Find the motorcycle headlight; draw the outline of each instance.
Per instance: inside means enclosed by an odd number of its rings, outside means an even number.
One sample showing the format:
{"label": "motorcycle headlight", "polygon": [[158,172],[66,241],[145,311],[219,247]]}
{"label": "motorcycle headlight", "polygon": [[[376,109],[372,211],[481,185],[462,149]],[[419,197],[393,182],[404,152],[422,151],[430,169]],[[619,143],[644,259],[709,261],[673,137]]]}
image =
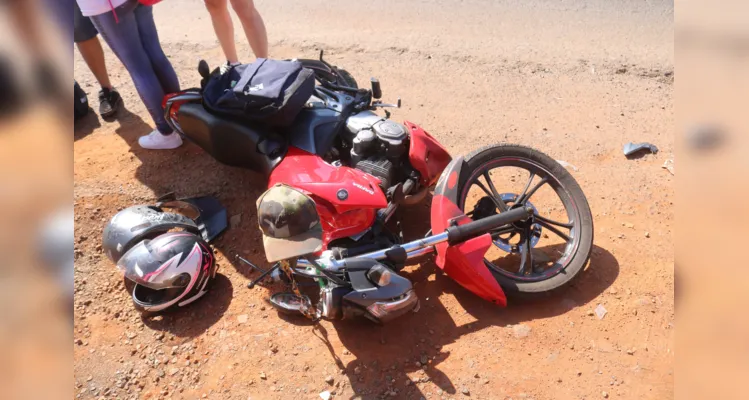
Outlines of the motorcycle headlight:
{"label": "motorcycle headlight", "polygon": [[391,281],[392,273],[389,269],[381,265],[376,265],[368,271],[366,275],[369,280],[373,283],[380,287],[388,285]]}

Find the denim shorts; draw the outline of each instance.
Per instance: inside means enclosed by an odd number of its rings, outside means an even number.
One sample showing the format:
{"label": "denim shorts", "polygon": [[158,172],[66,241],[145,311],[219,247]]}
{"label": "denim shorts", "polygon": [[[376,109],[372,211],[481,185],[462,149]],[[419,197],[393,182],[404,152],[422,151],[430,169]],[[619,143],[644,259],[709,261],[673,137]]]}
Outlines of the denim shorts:
{"label": "denim shorts", "polygon": [[97,29],[94,26],[89,17],[84,17],[76,1],[74,3],[74,42],[77,43],[86,41],[91,39],[95,37],[98,33]]}

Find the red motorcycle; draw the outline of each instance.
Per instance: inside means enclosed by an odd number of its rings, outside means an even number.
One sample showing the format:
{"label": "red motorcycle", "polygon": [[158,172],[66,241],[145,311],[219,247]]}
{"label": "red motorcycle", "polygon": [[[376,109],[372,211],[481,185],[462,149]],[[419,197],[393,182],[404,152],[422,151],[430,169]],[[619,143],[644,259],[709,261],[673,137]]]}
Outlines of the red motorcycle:
{"label": "red motorcycle", "polygon": [[[585,266],[593,246],[592,212],[580,187],[567,170],[549,156],[528,147],[503,144],[484,147],[465,156],[451,157],[447,150],[424,129],[410,122],[398,123],[376,113],[375,109],[401,106],[381,102],[380,82],[373,78],[370,89],[360,88],[349,73],[324,61],[321,54],[319,60],[301,60],[305,67],[313,70],[318,83],[312,96],[290,126],[273,129],[212,114],[201,103],[201,91],[195,89],[167,95],[164,102],[167,119],[174,129],[223,163],[250,169],[266,176],[268,188],[280,182],[297,189],[313,199],[323,228],[323,251],[278,263],[250,285],[270,274],[286,278],[295,292],[273,294],[270,302],[280,309],[314,318],[342,319],[361,315],[381,323],[419,308],[411,282],[397,273],[409,259],[436,252],[436,264],[451,278],[480,297],[502,306],[507,304],[505,292],[515,295],[546,293],[569,284]],[[401,232],[393,232],[388,223],[398,208],[422,203],[432,188],[431,231],[423,238],[404,243]],[[299,292],[296,279],[309,278],[317,282],[319,301]],[[543,188],[545,198],[556,198],[557,206],[540,209],[536,200]],[[203,61],[198,69],[205,79],[209,78],[208,67]],[[560,242],[542,248],[540,243],[553,238]],[[509,190],[510,183],[519,183],[517,189]]]}

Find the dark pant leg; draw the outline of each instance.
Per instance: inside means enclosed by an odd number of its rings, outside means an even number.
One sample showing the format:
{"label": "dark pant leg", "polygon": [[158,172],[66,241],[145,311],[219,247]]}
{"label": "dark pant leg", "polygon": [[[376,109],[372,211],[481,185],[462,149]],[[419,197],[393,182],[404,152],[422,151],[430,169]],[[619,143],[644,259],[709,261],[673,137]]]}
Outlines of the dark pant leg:
{"label": "dark pant leg", "polygon": [[143,47],[132,3],[125,3],[129,6],[117,7],[118,22],[116,22],[113,13],[109,12],[91,17],[92,22],[102,37],[129,72],[138,93],[150,114],[158,130],[163,134],[173,133],[163,115],[162,101],[165,94],[160,81],[152,65],[147,52]]}
{"label": "dark pant leg", "polygon": [[180,90],[179,80],[173,67],[162,49],[159,39],[153,16],[152,7],[140,5],[134,11],[138,26],[141,42],[161,83],[162,89],[167,93],[173,93]]}

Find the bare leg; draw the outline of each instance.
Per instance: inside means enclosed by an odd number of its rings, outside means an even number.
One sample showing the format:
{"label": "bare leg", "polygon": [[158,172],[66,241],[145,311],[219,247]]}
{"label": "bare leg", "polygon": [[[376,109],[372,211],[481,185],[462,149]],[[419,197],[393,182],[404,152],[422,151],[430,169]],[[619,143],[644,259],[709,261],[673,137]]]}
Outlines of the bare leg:
{"label": "bare leg", "polygon": [[206,7],[210,14],[213,27],[216,35],[226,58],[230,63],[234,63],[238,62],[238,57],[234,40],[234,33],[232,20],[228,9],[227,0],[204,0]]}
{"label": "bare leg", "polygon": [[78,50],[91,71],[92,72],[102,88],[112,89],[106,66],[103,49],[97,36],[86,41],[80,42],[77,43]]}
{"label": "bare leg", "polygon": [[249,43],[254,53],[257,58],[267,58],[268,54],[268,40],[265,26],[261,16],[255,7],[253,0],[231,0],[232,6],[239,18],[241,22]]}

